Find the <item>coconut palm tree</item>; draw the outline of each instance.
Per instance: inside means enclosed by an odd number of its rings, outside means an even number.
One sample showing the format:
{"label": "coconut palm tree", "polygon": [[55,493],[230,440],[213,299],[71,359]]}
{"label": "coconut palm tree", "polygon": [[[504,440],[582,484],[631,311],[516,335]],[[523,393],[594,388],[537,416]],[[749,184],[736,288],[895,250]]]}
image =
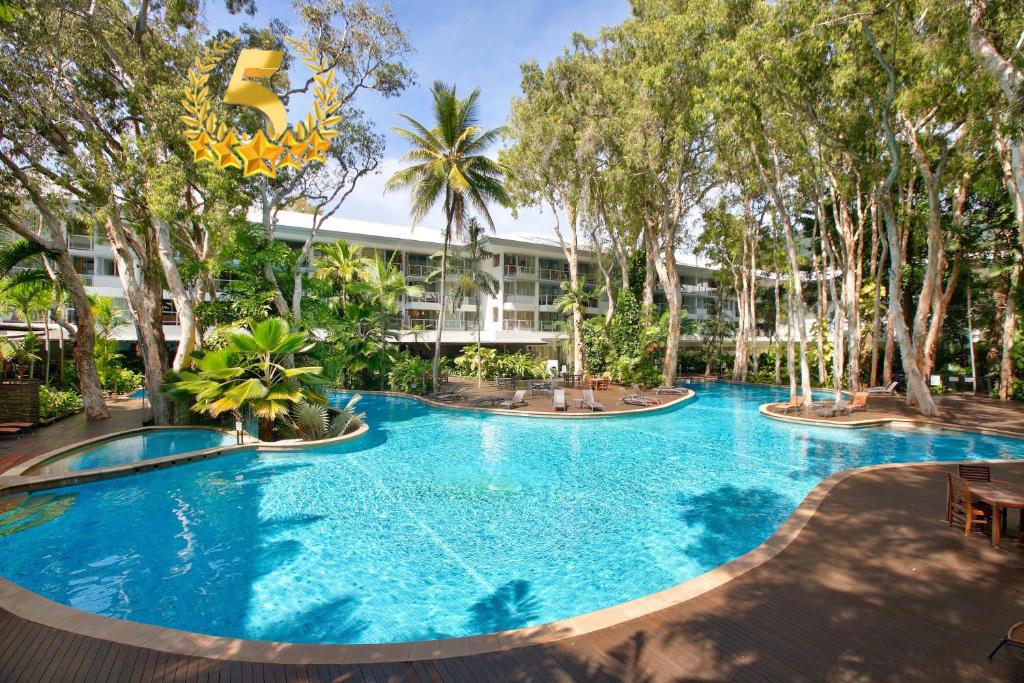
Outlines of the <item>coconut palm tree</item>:
{"label": "coconut palm tree", "polygon": [[[578,286],[573,287],[569,281],[561,281],[560,286],[563,293],[554,300],[554,304],[562,315],[572,315],[574,311],[583,311],[594,297],[599,296],[602,290],[589,290],[585,277],[580,277]],[[579,337],[580,332],[574,323],[572,330],[573,344],[575,349],[582,349]],[[586,362],[580,355],[581,366],[573,369],[573,373],[581,373]]]}
{"label": "coconut palm tree", "polygon": [[167,394],[179,397],[194,397],[193,411],[216,417],[225,413],[232,413],[238,421],[246,410],[260,420],[260,439],[270,439],[274,421],[288,414],[290,408],[302,401],[323,402],[323,397],[308,387],[320,383],[321,366],[287,367],[283,364],[285,357],[309,350],[313,346],[306,331],[291,332],[287,322],[277,317],[254,324],[250,330],[239,330],[228,334],[226,346],[194,359],[195,371],[182,371],[164,387]]}
{"label": "coconut palm tree", "polygon": [[349,286],[356,280],[359,274],[367,266],[367,260],[363,255],[363,249],[362,245],[350,244],[342,239],[332,244],[318,247],[322,255],[317,259],[313,274],[314,278],[333,280],[340,285],[339,308],[343,310],[347,302],[347,294]]}
{"label": "coconut palm tree", "polygon": [[[467,298],[471,298],[475,301],[476,321],[476,360],[478,387],[482,386],[482,369],[483,365],[480,361],[482,317],[482,295],[497,296],[499,289],[499,281],[487,271],[486,263],[492,258],[493,254],[484,248],[481,241],[483,229],[476,217],[471,217],[467,226],[467,242],[457,250],[453,257],[453,270],[459,274],[454,282],[446,304],[449,311],[454,313],[461,307]],[[428,283],[441,276],[440,267],[428,276]]]}
{"label": "coconut palm tree", "polygon": [[[9,305],[26,326],[27,333],[31,333],[32,323],[41,316],[47,316],[54,297],[53,284],[48,280],[26,281],[9,288],[6,292],[6,298]],[[44,331],[47,368],[49,365],[49,320],[44,317]],[[41,358],[37,355],[32,353],[29,362],[29,378],[34,377],[34,362]]]}
{"label": "coconut palm tree", "polygon": [[[401,115],[411,129],[396,128],[395,132],[411,142],[414,147],[403,156],[403,160],[413,164],[393,174],[385,186],[385,192],[408,188],[411,192],[413,226],[423,219],[432,208],[440,202],[446,215],[440,266],[440,300],[445,301],[448,250],[453,237],[463,237],[468,225],[469,211],[474,210],[480,214],[493,231],[494,225],[488,206],[492,201],[504,206],[511,206],[511,199],[503,183],[504,167],[483,154],[502,135],[503,127],[485,131],[478,124],[479,90],[475,90],[466,98],[458,98],[455,87],[438,81],[433,84],[434,124],[429,128],[409,116]],[[438,388],[440,354],[444,319],[443,305],[439,313],[432,371],[434,390]]]}

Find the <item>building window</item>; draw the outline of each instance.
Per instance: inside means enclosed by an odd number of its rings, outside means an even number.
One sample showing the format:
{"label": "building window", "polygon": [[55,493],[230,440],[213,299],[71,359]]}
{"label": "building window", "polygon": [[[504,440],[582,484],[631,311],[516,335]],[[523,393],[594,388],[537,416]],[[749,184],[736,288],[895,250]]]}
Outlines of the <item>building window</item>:
{"label": "building window", "polygon": [[493,309],[492,307],[492,322],[497,323],[498,321],[498,308],[494,307]]}

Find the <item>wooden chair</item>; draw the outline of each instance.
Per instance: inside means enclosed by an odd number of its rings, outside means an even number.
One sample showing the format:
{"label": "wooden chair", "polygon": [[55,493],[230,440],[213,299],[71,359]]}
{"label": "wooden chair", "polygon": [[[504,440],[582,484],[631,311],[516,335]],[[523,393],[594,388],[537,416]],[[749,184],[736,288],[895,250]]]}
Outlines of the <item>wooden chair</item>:
{"label": "wooden chair", "polygon": [[958,464],[957,467],[959,477],[967,481],[986,482],[991,482],[991,469],[989,465],[979,464]]}
{"label": "wooden chair", "polygon": [[988,659],[992,659],[997,652],[1005,646],[1024,648],[1024,622],[1019,622],[1010,627],[1007,633],[998,643],[988,656]]}
{"label": "wooden chair", "polygon": [[963,524],[965,537],[978,525],[983,533],[985,525],[989,522],[992,512],[989,507],[973,502],[968,481],[958,476],[948,473],[947,524],[952,527],[954,523]]}

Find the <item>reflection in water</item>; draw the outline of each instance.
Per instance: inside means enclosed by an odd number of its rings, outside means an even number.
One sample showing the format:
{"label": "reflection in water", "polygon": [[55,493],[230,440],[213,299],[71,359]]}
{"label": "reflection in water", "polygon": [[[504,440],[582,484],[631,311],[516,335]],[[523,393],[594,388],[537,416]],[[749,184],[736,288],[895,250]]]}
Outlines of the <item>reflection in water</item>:
{"label": "reflection in water", "polygon": [[72,506],[77,498],[78,493],[67,493],[63,494],[43,494],[31,496],[20,494],[0,501],[0,536],[9,536],[35,527],[60,517]]}

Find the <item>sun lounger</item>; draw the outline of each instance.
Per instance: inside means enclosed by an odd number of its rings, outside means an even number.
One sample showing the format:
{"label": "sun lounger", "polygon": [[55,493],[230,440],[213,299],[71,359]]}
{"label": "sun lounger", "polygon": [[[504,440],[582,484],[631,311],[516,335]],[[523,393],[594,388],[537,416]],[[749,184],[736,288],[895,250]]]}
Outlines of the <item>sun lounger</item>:
{"label": "sun lounger", "polygon": [[660,404],[661,402],[659,399],[652,397],[645,396],[636,383],[632,383],[631,388],[633,393],[632,395],[652,401],[656,404]]}
{"label": "sun lounger", "polygon": [[896,395],[896,388],[898,385],[898,381],[893,381],[886,386],[879,386],[867,388],[865,391],[869,394],[880,395]]}
{"label": "sun lounger", "polygon": [[553,399],[552,407],[554,411],[567,411],[564,389],[553,389]]}
{"label": "sun lounger", "polygon": [[517,390],[511,399],[500,403],[498,408],[509,409],[515,409],[515,408],[527,405],[525,398],[526,390]]}
{"label": "sun lounger", "polygon": [[624,388],[620,387],[620,392],[621,396],[617,403],[621,405],[630,405],[644,407],[650,407],[661,404],[656,399],[644,397],[645,396],[633,394],[633,395],[628,394]]}
{"label": "sun lounger", "polygon": [[600,402],[596,401],[593,390],[589,389],[584,389],[582,393],[583,397],[581,407],[588,408],[592,411],[603,411],[604,407]]}
{"label": "sun lounger", "polygon": [[811,398],[800,395],[796,396],[791,398],[789,402],[784,407],[782,413],[787,415],[790,411],[794,410],[798,411],[804,408],[811,406]]}
{"label": "sun lounger", "polygon": [[683,388],[666,386],[662,386],[654,389],[654,393],[658,395],[664,394],[677,395],[682,395],[684,392]]}
{"label": "sun lounger", "polygon": [[833,417],[837,415],[849,413],[849,402],[842,400],[838,400],[835,404],[814,410],[815,415],[819,417]]}
{"label": "sun lounger", "polygon": [[438,392],[432,395],[431,398],[440,401],[450,401],[461,400],[465,398],[465,389],[460,388],[455,390]]}

